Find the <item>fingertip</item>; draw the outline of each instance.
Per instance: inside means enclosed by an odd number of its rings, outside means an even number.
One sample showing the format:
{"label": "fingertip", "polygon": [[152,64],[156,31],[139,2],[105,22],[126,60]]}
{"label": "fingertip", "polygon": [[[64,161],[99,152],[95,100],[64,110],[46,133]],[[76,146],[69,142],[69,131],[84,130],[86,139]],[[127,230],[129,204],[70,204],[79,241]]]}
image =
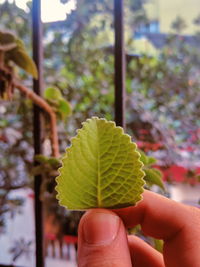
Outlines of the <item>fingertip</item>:
{"label": "fingertip", "polygon": [[[125,229],[121,220],[116,214],[111,211],[102,209],[94,209],[86,212],[81,221],[79,227],[78,252],[78,258],[79,266],[86,266],[88,267],[93,266],[97,267],[99,266],[104,267],[110,266],[111,263],[116,264],[114,266],[131,266],[131,261],[128,246],[127,238]],[[126,265],[121,265],[124,263]]]}
{"label": "fingertip", "polygon": [[82,226],[82,237],[84,242],[91,245],[103,245],[111,243],[116,237],[119,229],[120,221],[119,217],[115,214],[112,212],[105,210],[101,209],[97,209],[95,210],[91,210],[87,213],[85,215],[83,219]]}

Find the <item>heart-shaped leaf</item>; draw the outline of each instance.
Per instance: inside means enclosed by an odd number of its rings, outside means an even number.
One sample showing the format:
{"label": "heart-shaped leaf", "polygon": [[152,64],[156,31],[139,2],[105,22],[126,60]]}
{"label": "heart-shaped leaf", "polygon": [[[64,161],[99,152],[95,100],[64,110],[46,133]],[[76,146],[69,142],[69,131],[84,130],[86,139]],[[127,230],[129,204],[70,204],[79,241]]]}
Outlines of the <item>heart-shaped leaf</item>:
{"label": "heart-shaped leaf", "polygon": [[56,189],[58,193],[57,197],[61,205],[65,206],[69,209],[79,210],[98,207],[111,208],[121,208],[136,204],[141,198],[144,182],[143,178],[144,174],[141,169],[143,165],[139,159],[140,155],[136,150],[136,144],[131,142],[130,136],[124,133],[122,127],[116,127],[115,123],[94,117],[83,123],[83,128],[79,130],[77,136],[72,139],[72,145],[67,149],[62,161],[62,166],[60,169],[60,175],[56,178],[57,184]]}

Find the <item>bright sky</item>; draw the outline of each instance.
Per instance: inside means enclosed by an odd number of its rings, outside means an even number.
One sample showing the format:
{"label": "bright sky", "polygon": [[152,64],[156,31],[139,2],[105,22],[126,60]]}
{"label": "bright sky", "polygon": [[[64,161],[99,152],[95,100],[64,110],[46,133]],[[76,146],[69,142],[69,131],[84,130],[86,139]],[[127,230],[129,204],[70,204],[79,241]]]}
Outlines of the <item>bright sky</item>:
{"label": "bright sky", "polygon": [[[76,8],[76,0],[70,0],[67,4],[63,4],[58,0],[41,0],[42,21],[45,22],[49,22],[63,20],[66,18],[66,14],[68,14],[73,10]],[[26,3],[29,1],[27,0],[15,0],[16,3],[18,7],[22,8],[22,9],[26,10]],[[5,2],[5,0],[0,0],[0,4],[1,3]],[[14,0],[9,0],[9,2],[13,2]]]}

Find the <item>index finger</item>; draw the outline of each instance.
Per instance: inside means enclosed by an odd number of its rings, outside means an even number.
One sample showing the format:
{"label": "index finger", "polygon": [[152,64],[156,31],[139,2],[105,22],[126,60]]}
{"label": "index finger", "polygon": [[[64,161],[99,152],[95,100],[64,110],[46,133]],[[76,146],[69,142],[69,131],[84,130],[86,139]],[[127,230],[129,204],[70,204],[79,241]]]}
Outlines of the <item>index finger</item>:
{"label": "index finger", "polygon": [[123,220],[127,228],[131,228],[137,224],[141,224],[143,231],[152,236],[156,238],[163,239],[167,239],[171,238],[174,234],[186,225],[194,224],[193,220],[195,220],[194,212],[191,207],[176,202],[170,199],[164,197],[155,193],[146,190],[143,194],[143,200],[139,202],[136,206],[129,207],[124,209],[114,210]]}
{"label": "index finger", "polygon": [[144,233],[155,238],[162,239],[165,241],[164,250],[164,257],[170,267],[179,266],[192,266],[194,267],[199,266],[200,258],[200,211],[196,208],[187,206],[164,197],[149,191],[145,191],[143,195],[143,200],[135,206],[114,211],[122,218],[126,227],[130,228],[138,224],[140,224]]}

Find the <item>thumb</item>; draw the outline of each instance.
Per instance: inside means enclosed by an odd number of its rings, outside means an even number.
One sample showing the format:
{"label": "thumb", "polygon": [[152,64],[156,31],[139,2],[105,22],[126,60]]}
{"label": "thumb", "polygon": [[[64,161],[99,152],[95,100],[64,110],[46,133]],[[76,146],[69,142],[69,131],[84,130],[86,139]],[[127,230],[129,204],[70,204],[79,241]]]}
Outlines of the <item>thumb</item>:
{"label": "thumb", "polygon": [[123,224],[120,218],[114,213],[108,210],[99,209],[95,209],[87,212],[82,218],[80,222],[79,229],[78,252],[78,266],[81,267],[121,267],[132,267],[128,244],[126,232]]}

